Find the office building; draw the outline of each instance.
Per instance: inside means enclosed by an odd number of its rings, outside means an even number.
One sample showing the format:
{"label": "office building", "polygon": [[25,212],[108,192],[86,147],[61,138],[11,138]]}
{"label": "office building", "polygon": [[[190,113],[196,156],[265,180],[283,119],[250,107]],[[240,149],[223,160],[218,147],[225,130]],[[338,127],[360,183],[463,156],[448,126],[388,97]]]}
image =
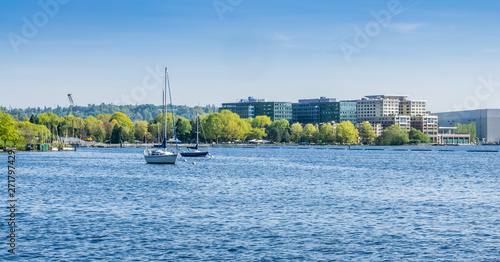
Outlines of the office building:
{"label": "office building", "polygon": [[433,115],[419,115],[415,116],[411,116],[411,127],[416,129],[420,131],[425,134],[429,135],[431,143],[432,142],[438,142],[438,117]]}
{"label": "office building", "polygon": [[278,102],[268,101],[264,99],[256,99],[252,97],[247,98],[249,99],[242,99],[238,102],[234,103],[223,103],[219,110],[228,110],[239,115],[242,118],[252,118],[258,116],[264,115],[270,117],[272,121],[276,120],[285,119],[291,122],[292,118],[292,102]]}
{"label": "office building", "polygon": [[400,101],[399,106],[399,115],[404,115],[415,116],[426,115],[426,101],[420,100],[409,100],[405,99]]}
{"label": "office building", "polygon": [[316,99],[302,99],[292,105],[293,111],[293,122],[297,122],[304,124],[313,123],[311,124],[333,122],[340,123],[346,121],[350,121],[355,124],[357,122],[356,101],[338,101],[334,98],[321,97]]}
{"label": "office building", "polygon": [[313,124],[320,123],[320,110],[319,106],[313,106],[307,103],[293,103],[292,106],[292,123],[294,123],[298,122],[302,124],[306,124],[311,123]]}
{"label": "office building", "polygon": [[438,128],[438,117],[427,114],[426,109],[426,101],[420,100],[409,100],[408,96],[400,95],[371,95],[357,101],[357,114],[358,122],[361,123],[367,121],[373,126],[380,124],[383,130],[384,129],[392,125],[398,125],[405,130],[410,131],[412,127],[430,136],[431,141],[437,141]]}
{"label": "office building", "polygon": [[376,118],[390,116],[395,116],[399,115],[399,105],[400,101],[407,98],[407,96],[401,96],[379,95],[372,96],[367,96],[362,99],[357,101],[357,118],[358,122],[363,122],[367,121],[371,123],[375,123],[380,121]]}
{"label": "office building", "polygon": [[239,115],[241,119],[242,118],[254,118],[255,116],[255,108],[253,105],[245,103],[225,103],[224,105],[223,103],[221,108],[219,108],[219,112],[222,110],[228,110]]}
{"label": "office building", "polygon": [[437,140],[437,144],[450,145],[466,145],[470,144],[470,134],[455,134],[454,131],[458,128],[454,127],[439,127],[438,132]]}
{"label": "office building", "polygon": [[453,127],[456,123],[465,124],[469,124],[474,122],[476,126],[477,137],[479,138],[480,142],[487,143],[498,143],[500,140],[500,109],[480,109],[476,110],[467,110],[461,111],[447,112],[435,113],[435,115],[439,117],[439,127]]}

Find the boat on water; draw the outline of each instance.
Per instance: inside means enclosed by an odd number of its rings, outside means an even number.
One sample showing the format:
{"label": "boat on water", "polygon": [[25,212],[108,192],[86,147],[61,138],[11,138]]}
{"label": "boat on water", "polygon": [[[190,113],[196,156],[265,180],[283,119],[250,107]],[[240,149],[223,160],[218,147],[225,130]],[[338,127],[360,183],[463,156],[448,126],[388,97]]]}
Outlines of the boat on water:
{"label": "boat on water", "polygon": [[145,159],[148,164],[175,164],[178,156],[178,153],[172,152],[174,151],[169,151],[165,148],[163,149],[152,149],[146,150],[144,151],[144,155]]}
{"label": "boat on water", "polygon": [[204,157],[210,152],[206,151],[201,151],[197,149],[195,149],[191,151],[184,151],[180,153],[183,157]]}
{"label": "boat on water", "polygon": [[[199,118],[197,114],[196,120],[197,118],[196,125],[197,128],[196,133],[196,146],[194,147],[187,147],[188,151],[182,151],[180,154],[184,157],[204,157],[210,152],[206,151],[202,151],[198,149],[199,145],[199,127],[198,129],[199,123]],[[194,150],[189,150],[192,149]]]}
{"label": "boat on water", "polygon": [[[175,164],[178,156],[179,155],[178,151],[177,137],[176,133],[174,112],[173,108],[171,95],[167,68],[165,68],[165,89],[163,99],[164,114],[165,118],[164,125],[164,134],[165,140],[163,144],[163,148],[156,149],[156,148],[144,150],[143,154],[145,159],[146,163],[151,164]],[[166,142],[167,132],[167,107],[166,103],[167,85],[168,87],[168,91],[169,95],[172,114],[172,118],[174,130],[174,135],[176,143],[176,147],[175,152],[173,149],[168,151]]]}

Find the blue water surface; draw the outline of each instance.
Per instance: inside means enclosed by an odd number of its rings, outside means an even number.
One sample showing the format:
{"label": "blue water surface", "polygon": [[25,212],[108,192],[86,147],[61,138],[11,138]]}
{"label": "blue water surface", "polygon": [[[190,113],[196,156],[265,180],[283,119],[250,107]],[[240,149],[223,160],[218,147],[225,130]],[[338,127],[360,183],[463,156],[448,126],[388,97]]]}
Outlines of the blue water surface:
{"label": "blue water surface", "polygon": [[[2,261],[158,261],[474,261],[500,261],[500,172],[498,167],[500,152],[466,152],[471,149],[496,150],[500,147],[381,147],[354,147],[349,150],[338,147],[291,147],[211,148],[212,158],[179,158],[176,165],[146,165],[140,148],[81,148],[74,152],[17,152],[17,164],[18,232],[16,255],[8,255],[6,243],[0,250]],[[8,235],[7,224],[2,222],[0,235]],[[9,215],[4,208],[0,213],[5,219]],[[8,155],[0,154],[5,163]],[[410,151],[416,149],[432,151]]]}

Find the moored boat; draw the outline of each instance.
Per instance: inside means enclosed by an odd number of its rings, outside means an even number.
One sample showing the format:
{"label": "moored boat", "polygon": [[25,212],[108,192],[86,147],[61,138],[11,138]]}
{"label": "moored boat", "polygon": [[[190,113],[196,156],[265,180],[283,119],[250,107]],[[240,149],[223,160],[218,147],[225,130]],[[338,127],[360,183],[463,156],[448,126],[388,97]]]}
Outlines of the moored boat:
{"label": "moored boat", "polygon": [[[194,147],[187,147],[188,149],[188,151],[184,151],[180,153],[183,157],[204,157],[210,152],[206,151],[201,151],[198,149],[199,145],[199,133],[198,129],[199,121],[198,114],[196,119],[197,119],[196,123],[197,128],[196,133],[196,146]],[[189,151],[190,149],[194,149],[193,151]]]}
{"label": "moored boat", "polygon": [[[166,67],[165,69],[165,90],[163,100],[164,113],[165,117],[164,126],[164,139],[163,148],[157,149],[152,149],[144,150],[143,154],[145,159],[146,163],[151,164],[175,164],[178,156],[178,152],[177,139],[174,118],[175,120],[170,91],[170,87],[168,77],[168,72]],[[170,99],[170,103],[172,108],[172,118],[174,130],[174,134],[176,142],[176,151],[168,151],[167,148],[166,137],[167,139],[167,107],[166,103],[167,85]]]}
{"label": "moored boat", "polygon": [[144,156],[147,163],[154,164],[175,164],[178,154],[174,152],[168,151],[165,149],[150,149],[144,151]]}

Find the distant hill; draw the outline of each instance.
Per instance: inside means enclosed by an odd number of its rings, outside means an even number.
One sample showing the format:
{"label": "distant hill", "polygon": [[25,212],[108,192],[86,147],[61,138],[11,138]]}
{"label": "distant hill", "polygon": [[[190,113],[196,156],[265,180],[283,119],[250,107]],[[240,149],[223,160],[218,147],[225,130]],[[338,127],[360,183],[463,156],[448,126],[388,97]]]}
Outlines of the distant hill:
{"label": "distant hill", "polygon": [[[161,106],[157,106],[152,104],[136,105],[123,105],[103,104],[105,103],[99,105],[91,104],[87,106],[76,106],[73,115],[79,117],[96,116],[100,114],[112,114],[116,112],[121,112],[130,117],[132,121],[150,120],[159,114]],[[19,120],[35,115],[51,112],[61,117],[65,116],[71,113],[71,109],[68,107],[61,107],[59,106],[55,108],[47,107],[41,108],[39,107],[35,108],[17,109],[19,108],[9,109],[0,106],[0,109],[10,114]],[[173,105],[175,114],[191,120],[195,119],[197,114],[202,115],[217,112],[215,105],[199,106],[192,107],[179,105]]]}

